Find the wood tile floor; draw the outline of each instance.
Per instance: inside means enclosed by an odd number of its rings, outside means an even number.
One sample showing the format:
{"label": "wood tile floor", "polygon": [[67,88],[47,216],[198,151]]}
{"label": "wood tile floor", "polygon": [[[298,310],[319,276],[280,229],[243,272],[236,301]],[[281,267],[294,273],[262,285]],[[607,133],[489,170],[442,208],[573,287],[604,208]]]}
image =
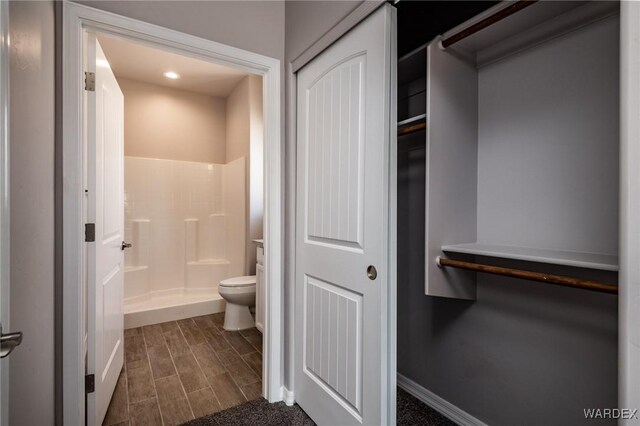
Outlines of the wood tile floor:
{"label": "wood tile floor", "polygon": [[125,330],[125,365],[121,373],[103,425],[133,426],[137,425],[164,426],[175,425],[261,397],[262,381],[262,334],[255,328],[238,332],[230,332],[223,330],[224,313],[215,314]]}

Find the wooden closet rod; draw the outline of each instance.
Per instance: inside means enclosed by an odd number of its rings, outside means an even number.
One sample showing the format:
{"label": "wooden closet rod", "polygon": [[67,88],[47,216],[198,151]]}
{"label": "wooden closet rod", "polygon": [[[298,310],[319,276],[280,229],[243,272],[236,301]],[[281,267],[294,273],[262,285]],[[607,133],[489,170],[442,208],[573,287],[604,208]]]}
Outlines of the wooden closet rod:
{"label": "wooden closet rod", "polygon": [[444,258],[438,256],[436,260],[437,265],[443,267],[451,267],[492,274],[547,283],[557,285],[590,290],[612,294],[618,294],[618,289],[617,285],[563,276],[527,271],[481,264],[461,261]]}
{"label": "wooden closet rod", "polygon": [[405,126],[398,129],[397,134],[399,136],[401,136],[411,134],[426,129],[426,122],[422,122],[416,124]]}
{"label": "wooden closet rod", "polygon": [[441,41],[442,47],[446,48],[495,23],[537,2],[537,0],[521,0],[493,14],[471,26]]}

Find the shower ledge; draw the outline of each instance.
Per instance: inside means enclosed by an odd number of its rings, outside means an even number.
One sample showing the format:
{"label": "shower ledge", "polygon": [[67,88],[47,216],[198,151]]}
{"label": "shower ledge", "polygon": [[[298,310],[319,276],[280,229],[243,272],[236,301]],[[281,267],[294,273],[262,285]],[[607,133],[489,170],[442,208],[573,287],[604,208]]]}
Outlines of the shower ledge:
{"label": "shower ledge", "polygon": [[205,265],[209,264],[214,265],[220,264],[218,265],[226,265],[230,264],[229,260],[225,259],[205,259],[201,260],[193,261],[188,261],[187,264],[190,265]]}
{"label": "shower ledge", "polygon": [[148,269],[148,265],[142,265],[138,266],[125,266],[125,272],[132,272],[139,271],[143,270]]}

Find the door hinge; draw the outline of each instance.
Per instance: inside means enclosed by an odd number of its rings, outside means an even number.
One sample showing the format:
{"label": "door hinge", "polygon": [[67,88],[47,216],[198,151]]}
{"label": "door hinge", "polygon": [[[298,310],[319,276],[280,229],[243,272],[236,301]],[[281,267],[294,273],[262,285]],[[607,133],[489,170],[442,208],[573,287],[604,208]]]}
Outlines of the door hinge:
{"label": "door hinge", "polygon": [[95,392],[95,374],[85,375],[85,393],[87,394]]}
{"label": "door hinge", "polygon": [[95,224],[93,223],[86,223],[85,226],[85,242],[94,242],[95,240]]}
{"label": "door hinge", "polygon": [[85,72],[85,90],[88,91],[94,92],[95,90],[95,73],[91,72]]}

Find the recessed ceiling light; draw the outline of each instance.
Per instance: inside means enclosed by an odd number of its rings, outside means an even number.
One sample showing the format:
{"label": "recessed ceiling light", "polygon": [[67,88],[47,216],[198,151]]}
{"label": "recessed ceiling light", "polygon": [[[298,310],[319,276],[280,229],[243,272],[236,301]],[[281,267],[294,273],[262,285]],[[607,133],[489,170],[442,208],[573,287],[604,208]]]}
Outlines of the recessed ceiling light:
{"label": "recessed ceiling light", "polygon": [[181,77],[176,73],[172,71],[167,71],[169,72],[165,72],[164,75],[166,78],[173,79],[177,79]]}

